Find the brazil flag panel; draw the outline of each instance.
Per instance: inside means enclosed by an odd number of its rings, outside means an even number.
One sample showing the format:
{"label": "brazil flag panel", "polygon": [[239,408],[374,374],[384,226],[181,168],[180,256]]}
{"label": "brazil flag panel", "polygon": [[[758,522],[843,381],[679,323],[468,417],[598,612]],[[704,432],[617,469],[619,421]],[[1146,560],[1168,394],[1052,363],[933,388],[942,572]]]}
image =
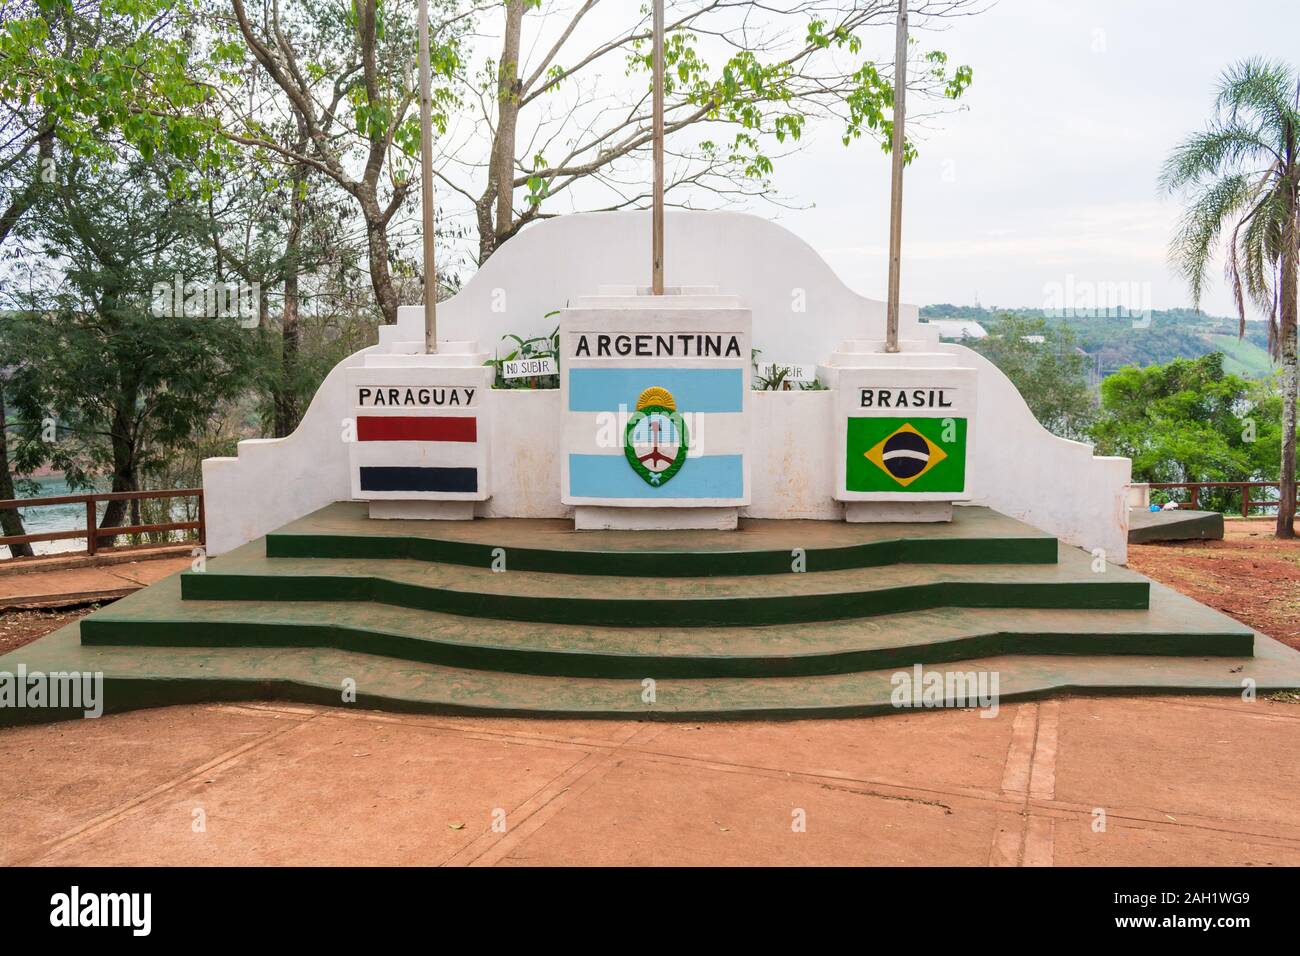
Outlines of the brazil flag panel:
{"label": "brazil flag panel", "polygon": [[965,485],[967,422],[965,418],[891,417],[848,417],[847,422],[847,451],[846,490],[853,492],[963,492]]}

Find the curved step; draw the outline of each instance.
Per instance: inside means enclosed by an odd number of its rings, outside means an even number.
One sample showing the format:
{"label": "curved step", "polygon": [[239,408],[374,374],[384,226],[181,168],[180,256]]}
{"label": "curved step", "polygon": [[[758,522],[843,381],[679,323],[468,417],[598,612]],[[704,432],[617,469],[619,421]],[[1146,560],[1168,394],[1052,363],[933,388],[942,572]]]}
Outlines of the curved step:
{"label": "curved step", "polygon": [[338,502],[266,536],[267,556],[281,558],[391,559],[446,563],[488,569],[503,558],[512,570],[571,574],[654,577],[705,577],[790,573],[797,559],[809,573],[905,563],[1006,564],[1053,563],[1057,556],[1056,540],[1045,533],[984,507],[957,507],[952,523],[858,524],[831,521],[742,519],[738,531],[642,532],[575,532],[568,520],[480,519],[470,522],[369,520],[364,502]]}
{"label": "curved step", "polygon": [[171,647],[313,647],[371,654],[454,667],[555,676],[633,678],[775,677],[839,673],[1012,654],[1074,654],[1250,656],[1255,638],[1251,630],[1168,589],[1154,587],[1150,611],[1102,611],[939,609],[844,621],[742,628],[707,627],[628,630],[508,621],[486,621],[406,608],[314,602],[274,604],[180,600],[178,581],[171,579],[85,619],[80,632],[84,644]]}
{"label": "curved step", "polygon": [[[1216,693],[1240,695],[1244,681],[1251,681],[1259,692],[1300,688],[1300,653],[1267,638],[1259,638],[1254,658],[1043,656],[980,658],[951,668],[889,669],[844,674],[760,679],[736,678],[656,680],[652,696],[644,680],[556,677],[476,671],[317,648],[199,648],[109,647],[80,644],[76,623],[0,657],[0,671],[102,673],[105,711],[190,702],[242,700],[294,700],[306,703],[403,712],[541,717],[661,719],[678,720],[823,717],[897,713],[939,706],[973,706],[984,701],[955,698],[951,692],[984,678],[993,706],[1060,693]],[[2,724],[81,716],[81,710],[0,707]],[[938,673],[942,685],[937,702],[926,700],[914,677],[930,680]],[[909,701],[899,701],[904,683],[914,692]],[[356,688],[355,698],[343,699],[344,687]]]}
{"label": "curved step", "polygon": [[361,601],[475,617],[551,623],[638,627],[748,626],[855,618],[941,607],[1140,609],[1148,607],[1148,580],[1117,566],[1095,574],[1088,554],[1061,547],[1056,565],[905,565],[777,576],[712,577],[707,579],[561,576],[529,571],[494,571],[406,560],[312,559],[266,558],[259,541],[210,561],[206,571],[181,574],[182,596],[188,600],[297,601]]}

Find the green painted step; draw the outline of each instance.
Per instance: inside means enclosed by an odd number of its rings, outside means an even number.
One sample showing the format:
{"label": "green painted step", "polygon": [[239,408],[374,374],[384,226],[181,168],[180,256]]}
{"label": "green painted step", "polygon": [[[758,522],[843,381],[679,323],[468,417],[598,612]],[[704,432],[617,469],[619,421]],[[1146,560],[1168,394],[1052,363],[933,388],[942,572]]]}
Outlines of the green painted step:
{"label": "green painted step", "polygon": [[693,578],[583,577],[506,569],[502,574],[480,568],[398,559],[327,559],[267,558],[262,539],[209,561],[205,571],[182,574],[182,596],[187,600],[280,601],[361,601],[482,618],[622,627],[743,626],[832,620],[944,607],[1014,608],[1143,609],[1148,605],[1148,579],[1115,565],[1097,574],[1087,553],[1061,546],[1056,564],[992,565],[901,565],[782,575]]}
{"label": "green painted step", "polygon": [[463,522],[368,519],[365,502],[337,502],[267,535],[267,556],[289,558],[403,559],[490,568],[501,555],[512,570],[570,574],[654,577],[708,577],[790,573],[798,549],[808,573],[906,563],[979,564],[1053,563],[1057,559],[1057,541],[1048,534],[987,508],[956,507],[952,523],[852,524],[831,521],[742,519],[738,531],[575,532],[569,520],[485,519]]}
{"label": "green painted step", "polygon": [[[914,672],[910,669],[883,669],[847,674],[774,678],[658,679],[653,702],[646,699],[644,683],[637,679],[550,677],[464,669],[319,648],[208,648],[106,647],[81,644],[77,623],[0,657],[0,671],[74,671],[103,673],[107,712],[178,703],[243,700],[288,700],[341,706],[345,680],[357,688],[356,708],[407,712],[570,718],[715,719],[828,717],[909,712],[890,701],[898,683]],[[1257,692],[1300,688],[1300,653],[1260,636],[1253,657],[1013,656],[973,659],[940,673],[997,675],[1000,704],[1059,693],[1216,693],[1241,695],[1244,681],[1253,681]],[[0,722],[44,721],[77,715],[45,709],[0,708]]]}
{"label": "green painted step", "polygon": [[697,627],[630,629],[511,621],[491,621],[391,606],[326,602],[261,603],[181,600],[177,575],[89,616],[81,625],[81,639],[86,644],[170,647],[320,647],[464,668],[579,677],[767,677],[838,673],[1009,654],[1084,654],[1250,656],[1255,634],[1248,628],[1167,588],[1153,584],[1149,610],[1089,611],[1065,610],[936,609],[840,621],[741,628]]}

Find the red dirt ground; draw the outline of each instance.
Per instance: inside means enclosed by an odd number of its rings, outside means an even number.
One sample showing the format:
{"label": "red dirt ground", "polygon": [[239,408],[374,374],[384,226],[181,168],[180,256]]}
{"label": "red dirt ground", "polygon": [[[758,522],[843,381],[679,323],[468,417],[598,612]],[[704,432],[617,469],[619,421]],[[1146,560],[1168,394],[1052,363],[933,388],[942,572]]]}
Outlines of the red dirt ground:
{"label": "red dirt ground", "polygon": [[1129,566],[1290,646],[1300,649],[1300,539],[1280,540],[1273,537],[1274,522],[1257,520],[1225,521],[1225,540],[1129,545]]}
{"label": "red dirt ground", "polygon": [[8,653],[87,614],[99,606],[68,609],[11,610],[0,614],[0,654]]}

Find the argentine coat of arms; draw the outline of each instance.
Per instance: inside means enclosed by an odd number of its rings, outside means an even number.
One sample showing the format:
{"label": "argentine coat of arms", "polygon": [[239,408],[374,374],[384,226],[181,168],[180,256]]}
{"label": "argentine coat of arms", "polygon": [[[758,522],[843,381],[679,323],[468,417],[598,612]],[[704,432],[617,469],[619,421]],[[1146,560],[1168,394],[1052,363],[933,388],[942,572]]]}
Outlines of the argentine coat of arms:
{"label": "argentine coat of arms", "polygon": [[629,417],[624,436],[624,451],[630,466],[646,483],[654,487],[660,487],[674,476],[686,462],[689,442],[686,424],[677,409],[674,396],[661,386],[644,389],[638,399],[635,412]]}

